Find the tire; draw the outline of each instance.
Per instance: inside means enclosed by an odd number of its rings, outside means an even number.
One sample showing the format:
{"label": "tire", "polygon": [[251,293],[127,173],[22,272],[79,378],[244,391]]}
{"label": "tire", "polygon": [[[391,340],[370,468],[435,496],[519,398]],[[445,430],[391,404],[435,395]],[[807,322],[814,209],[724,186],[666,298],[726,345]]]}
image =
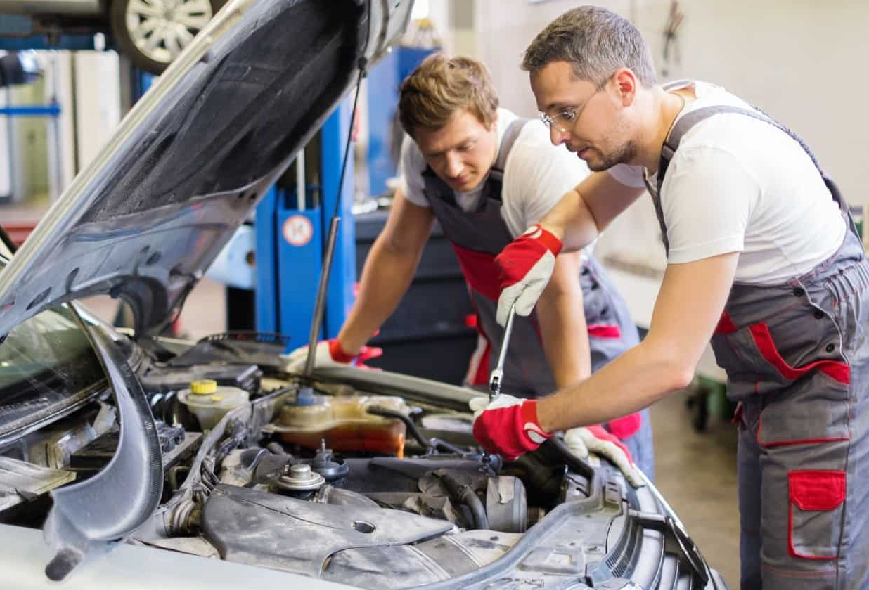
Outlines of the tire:
{"label": "tire", "polygon": [[[228,0],[114,0],[110,7],[111,30],[119,48],[131,61],[138,68],[154,74],[161,74],[172,60],[185,48],[195,36]],[[185,23],[178,20],[185,17]]]}

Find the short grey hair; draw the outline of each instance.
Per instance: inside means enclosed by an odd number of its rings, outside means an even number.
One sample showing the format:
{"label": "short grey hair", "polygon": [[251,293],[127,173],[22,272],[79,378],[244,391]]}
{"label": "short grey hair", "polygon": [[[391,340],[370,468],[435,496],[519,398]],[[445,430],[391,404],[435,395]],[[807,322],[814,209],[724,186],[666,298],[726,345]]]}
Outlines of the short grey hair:
{"label": "short grey hair", "polygon": [[650,87],[655,85],[657,80],[650,49],[636,28],[626,19],[607,9],[593,6],[581,6],[562,14],[539,33],[525,51],[521,67],[533,75],[554,61],[571,63],[576,78],[590,81],[600,87],[620,68],[628,68],[633,71],[643,86]]}

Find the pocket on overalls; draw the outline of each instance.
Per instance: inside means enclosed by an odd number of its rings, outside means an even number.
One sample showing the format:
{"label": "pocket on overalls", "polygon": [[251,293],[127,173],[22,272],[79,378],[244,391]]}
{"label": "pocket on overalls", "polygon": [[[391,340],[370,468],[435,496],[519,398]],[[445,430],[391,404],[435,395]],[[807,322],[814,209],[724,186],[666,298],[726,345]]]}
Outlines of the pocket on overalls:
{"label": "pocket on overalls", "polygon": [[788,536],[788,549],[791,556],[801,558],[817,560],[831,560],[838,558],[838,549],[842,532],[842,512],[846,495],[846,476],[844,471],[826,470],[801,470],[788,472],[789,513]]}
{"label": "pocket on overalls", "polygon": [[764,321],[737,328],[725,313],[716,331],[713,343],[718,363],[727,371],[729,392],[736,400],[757,394],[765,399],[757,429],[757,442],[763,446],[818,443],[849,439],[849,422],[850,368],[841,355],[837,331],[831,320],[810,307],[797,307],[786,311]]}

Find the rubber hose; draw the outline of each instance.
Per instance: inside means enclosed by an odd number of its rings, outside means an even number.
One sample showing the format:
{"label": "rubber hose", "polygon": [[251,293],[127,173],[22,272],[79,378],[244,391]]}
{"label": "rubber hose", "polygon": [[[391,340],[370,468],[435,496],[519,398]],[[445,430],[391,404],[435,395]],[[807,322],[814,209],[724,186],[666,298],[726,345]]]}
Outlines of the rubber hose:
{"label": "rubber hose", "polygon": [[488,520],[486,512],[482,502],[471,487],[460,482],[450,474],[433,472],[443,483],[452,497],[468,508],[474,521],[474,528],[478,530],[484,530],[489,528]]}
{"label": "rubber hose", "polygon": [[432,446],[431,442],[423,436],[411,418],[398,411],[391,410],[377,406],[369,406],[364,410],[370,414],[388,418],[392,418],[400,420],[404,423],[409,434],[423,446],[423,448],[428,448]]}

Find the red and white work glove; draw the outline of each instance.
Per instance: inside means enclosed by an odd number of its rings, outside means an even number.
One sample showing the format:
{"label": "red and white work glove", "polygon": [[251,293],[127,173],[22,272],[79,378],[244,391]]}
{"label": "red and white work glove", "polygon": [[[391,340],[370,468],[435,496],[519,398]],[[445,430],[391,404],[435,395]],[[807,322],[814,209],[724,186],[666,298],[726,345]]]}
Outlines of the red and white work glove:
{"label": "red and white work glove", "polygon": [[555,259],[562,247],[562,242],[552,233],[535,224],[507,246],[495,259],[495,263],[499,270],[499,281],[501,292],[498,303],[496,321],[504,327],[508,319],[511,306],[515,305],[515,312],[522,316],[528,316],[548,283],[554,269]]}
{"label": "red and white work glove", "polygon": [[528,452],[536,449],[552,435],[541,428],[538,421],[536,408],[537,400],[520,399],[506,394],[500,394],[491,402],[485,397],[474,398],[470,402],[470,408],[474,413],[473,436],[488,452],[502,455],[507,460],[511,461]]}
{"label": "red and white work glove", "polygon": [[574,428],[565,432],[564,439],[565,444],[578,458],[585,459],[591,453],[603,456],[618,467],[630,484],[634,487],[642,487],[644,482],[633,462],[630,452],[618,437],[604,429],[601,425],[593,425],[593,426]]}
{"label": "red and white work glove", "polygon": [[[331,339],[318,343],[315,349],[314,368],[320,368],[334,366],[346,366],[352,364],[362,367],[365,361],[382,356],[382,349],[374,347],[363,347],[358,355],[349,354],[343,350],[338,339]],[[298,373],[304,370],[308,352],[308,345],[297,348],[285,357],[284,371]]]}
{"label": "red and white work glove", "polygon": [[[474,413],[473,434],[478,443],[490,452],[499,454],[510,461],[537,448],[552,435],[541,428],[537,418],[537,400],[521,399],[501,393],[491,403],[484,396],[470,400],[470,408]],[[617,467],[633,487],[640,487],[646,484],[634,464],[629,450],[616,436],[599,425],[570,429],[564,433],[565,446],[579,458],[585,459],[592,453],[603,456]]]}

